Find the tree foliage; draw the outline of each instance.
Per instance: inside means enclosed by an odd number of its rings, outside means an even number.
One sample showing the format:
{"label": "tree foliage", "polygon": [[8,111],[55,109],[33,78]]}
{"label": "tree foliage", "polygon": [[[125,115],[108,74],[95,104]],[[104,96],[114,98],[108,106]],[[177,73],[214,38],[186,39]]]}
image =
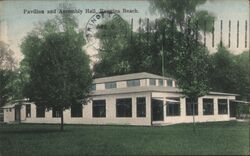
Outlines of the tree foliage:
{"label": "tree foliage", "polygon": [[13,100],[15,100],[21,97],[21,84],[19,76],[19,72],[17,68],[16,62],[13,55],[14,55],[14,52],[9,48],[8,44],[4,43],[5,42],[0,41],[0,107]]}
{"label": "tree foliage", "polygon": [[63,15],[52,20],[46,21],[43,26],[29,34],[24,40],[21,46],[23,53],[25,57],[21,64],[22,64],[22,71],[27,83],[24,90],[26,98],[27,97],[37,105],[42,105],[49,109],[53,108],[57,108],[60,110],[61,118],[61,127],[63,124],[63,110],[68,108],[73,105],[80,104],[87,98],[91,83],[91,73],[89,65],[89,57],[85,53],[82,48],[85,43],[83,32],[77,31],[76,22],[72,16],[64,13]]}
{"label": "tree foliage", "polygon": [[227,49],[223,46],[218,46],[218,48],[217,52],[212,55],[211,58],[210,76],[210,85],[214,91],[234,93],[242,95],[244,99],[250,99],[250,80],[249,73],[250,75],[249,64],[250,62],[249,57],[249,53],[250,52],[246,51],[238,55],[233,54]]}
{"label": "tree foliage", "polygon": [[[96,77],[100,73],[110,75],[145,71],[157,74],[161,74],[162,59],[164,59],[165,64],[164,69],[168,76],[172,76],[176,78],[186,94],[189,96],[193,93],[192,97],[205,95],[208,91],[207,83],[207,73],[209,60],[208,51],[199,40],[201,36],[200,31],[211,31],[212,23],[214,19],[208,12],[200,10],[196,10],[198,5],[202,4],[206,1],[170,1],[150,1],[153,10],[161,13],[163,17],[152,22],[147,21],[147,19],[142,19],[139,29],[134,33],[129,25],[124,29],[129,29],[130,34],[124,35],[117,34],[115,39],[112,40],[106,36],[100,37],[102,45],[102,49],[99,53],[100,59],[99,63],[95,67]],[[109,29],[107,34],[112,34],[113,29]],[[115,22],[110,21],[110,23],[115,24]],[[163,47],[163,57],[161,53]],[[188,85],[190,89],[188,92]],[[122,29],[125,27],[119,27]]]}

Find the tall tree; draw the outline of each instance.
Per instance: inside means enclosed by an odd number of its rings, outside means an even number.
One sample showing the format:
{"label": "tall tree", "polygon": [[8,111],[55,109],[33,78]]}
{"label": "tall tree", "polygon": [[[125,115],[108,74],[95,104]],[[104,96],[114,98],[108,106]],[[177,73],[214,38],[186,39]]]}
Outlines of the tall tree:
{"label": "tall tree", "polygon": [[92,77],[89,65],[89,58],[83,50],[83,46],[85,43],[83,32],[77,30],[77,24],[72,14],[63,14],[63,15],[52,20],[46,21],[40,29],[34,31],[27,36],[21,45],[22,51],[25,57],[22,62],[24,75],[26,74],[27,83],[25,89],[25,95],[38,106],[42,106],[48,109],[56,109],[60,111],[61,123],[61,130],[63,130],[63,126],[64,120],[63,111],[72,106],[82,104],[86,101],[91,84],[91,77]]}
{"label": "tall tree", "polygon": [[175,77],[179,83],[179,87],[182,89],[184,94],[191,99],[193,107],[193,114],[194,132],[195,130],[195,119],[194,100],[200,97],[205,95],[209,92],[208,81],[209,57],[207,48],[199,41],[200,36],[200,31],[208,32],[212,30],[212,22],[215,18],[206,11],[201,11],[197,10],[197,6],[205,3],[205,0],[179,0],[175,1],[171,0],[160,0],[158,1],[150,1],[151,4],[154,11],[158,11],[160,13],[168,20],[173,21],[176,25],[180,33],[180,38],[176,41],[179,42],[178,46],[182,49],[177,52],[176,62],[175,60],[176,68]]}
{"label": "tall tree", "polygon": [[8,44],[4,43],[5,42],[0,41],[0,107],[4,105],[12,100],[17,99],[20,97],[20,92],[19,73],[16,66],[16,62],[13,55],[14,55],[14,52],[9,48]]}

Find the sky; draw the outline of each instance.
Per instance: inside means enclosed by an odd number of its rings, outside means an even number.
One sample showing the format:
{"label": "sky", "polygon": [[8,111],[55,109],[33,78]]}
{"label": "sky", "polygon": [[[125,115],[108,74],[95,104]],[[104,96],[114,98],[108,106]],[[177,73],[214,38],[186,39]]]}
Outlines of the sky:
{"label": "sky", "polygon": [[[0,41],[3,41],[8,44],[11,49],[15,52],[15,57],[18,62],[23,58],[23,56],[20,50],[20,46],[25,36],[37,25],[41,22],[54,18],[59,13],[53,14],[47,14],[46,10],[51,10],[58,9],[59,5],[66,1],[71,4],[78,10],[83,10],[81,14],[75,12],[75,16],[77,17],[80,29],[85,29],[88,21],[96,13],[85,13],[86,9],[96,9],[97,12],[100,9],[113,9],[122,11],[119,14],[122,18],[129,21],[133,18],[135,24],[140,18],[149,18],[150,21],[161,16],[158,14],[152,14],[149,9],[150,5],[148,1],[140,0],[133,1],[123,0],[115,1],[111,0],[79,1],[71,1],[59,0],[41,1],[37,0],[33,1],[29,0],[24,1],[20,1],[0,1]],[[231,20],[231,45],[229,49],[232,53],[237,54],[249,49],[249,6],[248,0],[207,0],[206,3],[198,7],[199,10],[206,10],[216,17],[215,26],[214,39],[215,45],[219,43],[220,39],[220,21],[223,20],[223,27],[222,38],[225,45],[228,46],[228,42],[229,20]],[[211,34],[207,34],[206,36],[208,50],[212,53],[216,51],[216,46],[212,48],[212,43]],[[84,48],[86,49],[87,53],[94,56],[97,52],[94,47],[90,45],[86,45]],[[33,13],[29,14],[26,12],[35,9],[40,10],[44,10],[46,14],[35,14]],[[139,13],[122,13],[123,9],[132,10],[136,9]],[[245,47],[245,22],[247,19],[247,47]],[[237,21],[239,21],[239,45],[237,48]]]}

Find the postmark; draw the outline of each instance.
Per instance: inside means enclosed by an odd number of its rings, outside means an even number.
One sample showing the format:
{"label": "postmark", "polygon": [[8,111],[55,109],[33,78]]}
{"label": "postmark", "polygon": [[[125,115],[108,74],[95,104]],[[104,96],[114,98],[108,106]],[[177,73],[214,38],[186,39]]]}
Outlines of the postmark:
{"label": "postmark", "polygon": [[[100,42],[99,37],[109,37],[116,38],[117,33],[114,33],[118,31],[123,31],[124,24],[125,21],[119,14],[114,11],[110,10],[107,11],[102,11],[95,14],[89,19],[86,25],[85,30],[85,34],[86,40],[89,45],[89,46],[93,46],[95,49],[99,49],[100,48],[99,43]],[[104,32],[104,33],[100,34],[97,33],[101,31]],[[109,22],[113,22],[113,24],[106,24]],[[126,36],[127,32],[124,32],[123,32],[123,34],[125,33]],[[109,31],[109,33],[105,33],[105,32]],[[98,36],[98,35],[102,35],[103,36]]]}

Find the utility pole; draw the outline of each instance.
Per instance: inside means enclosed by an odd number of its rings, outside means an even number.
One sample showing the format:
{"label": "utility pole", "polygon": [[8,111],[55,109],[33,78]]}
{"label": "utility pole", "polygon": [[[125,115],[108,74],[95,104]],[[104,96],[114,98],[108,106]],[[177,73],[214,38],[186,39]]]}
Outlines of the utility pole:
{"label": "utility pole", "polygon": [[164,69],[165,71],[164,66],[164,53],[163,42],[162,44],[161,52],[162,60],[162,76],[165,76]]}
{"label": "utility pole", "polygon": [[164,55],[164,48],[165,34],[165,26],[163,32],[161,35],[162,46],[161,47],[161,51],[160,51],[162,59],[161,58],[162,62],[162,76],[165,76],[165,70],[164,66],[165,68]]}

